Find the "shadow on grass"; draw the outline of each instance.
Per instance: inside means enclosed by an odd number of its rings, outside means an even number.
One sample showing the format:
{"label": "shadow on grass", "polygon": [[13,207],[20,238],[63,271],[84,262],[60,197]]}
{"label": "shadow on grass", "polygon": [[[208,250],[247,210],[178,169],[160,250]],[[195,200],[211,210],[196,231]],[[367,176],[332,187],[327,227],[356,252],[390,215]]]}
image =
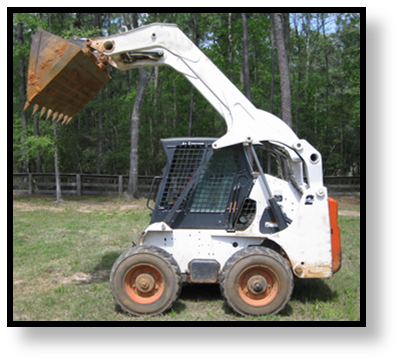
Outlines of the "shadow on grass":
{"label": "shadow on grass", "polygon": [[331,290],[324,280],[320,279],[295,279],[294,289],[292,295],[291,300],[295,301],[304,302],[313,302],[318,301],[325,302],[332,301],[338,298],[338,293]]}
{"label": "shadow on grass", "polygon": [[110,272],[114,264],[117,259],[122,253],[114,250],[113,252],[107,252],[103,254],[101,258],[94,268],[88,271],[91,277],[90,279],[82,282],[83,283],[99,283],[109,281]]}
{"label": "shadow on grass", "polygon": [[206,302],[213,302],[218,301],[223,299],[220,292],[219,284],[184,284],[180,295],[178,300],[174,303],[172,308],[175,312],[179,314],[183,312],[187,309],[186,302],[195,302],[199,303]]}

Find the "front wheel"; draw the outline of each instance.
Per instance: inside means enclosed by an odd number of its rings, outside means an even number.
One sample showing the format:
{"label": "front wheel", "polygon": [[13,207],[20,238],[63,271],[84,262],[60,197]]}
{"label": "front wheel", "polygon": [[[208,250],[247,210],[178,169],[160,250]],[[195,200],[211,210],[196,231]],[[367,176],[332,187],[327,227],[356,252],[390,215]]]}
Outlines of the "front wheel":
{"label": "front wheel", "polygon": [[244,249],[234,254],[226,263],[221,274],[220,285],[221,292],[227,303],[233,310],[241,315],[254,315],[275,314],[282,310],[290,299],[293,289],[293,274],[288,264],[284,258],[274,251],[263,247],[253,246]]}
{"label": "front wheel", "polygon": [[170,308],[179,295],[182,287],[180,268],[172,256],[165,251],[155,246],[138,246],[123,253],[116,261],[112,269],[110,277],[110,287],[114,298],[123,310],[133,315],[144,315],[142,314],[156,315],[161,313]]}

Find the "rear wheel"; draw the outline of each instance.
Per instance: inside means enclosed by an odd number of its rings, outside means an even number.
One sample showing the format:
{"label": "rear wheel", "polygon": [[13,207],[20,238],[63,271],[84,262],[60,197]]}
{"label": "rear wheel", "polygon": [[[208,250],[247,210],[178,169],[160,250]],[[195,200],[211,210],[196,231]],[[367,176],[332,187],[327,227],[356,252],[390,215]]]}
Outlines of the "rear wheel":
{"label": "rear wheel", "polygon": [[290,299],[293,289],[293,274],[288,264],[284,258],[274,251],[263,247],[254,246],[243,249],[232,256],[225,265],[221,274],[220,285],[221,292],[227,303],[234,311],[242,315],[252,315],[275,314],[282,310]]}
{"label": "rear wheel", "polygon": [[179,267],[177,263],[172,256],[165,251],[155,246],[138,246],[123,253],[116,261],[112,269],[110,277],[110,285],[112,293],[116,301],[124,311],[134,315],[140,315],[144,314],[157,315],[170,308],[179,295],[181,290],[181,275]]}

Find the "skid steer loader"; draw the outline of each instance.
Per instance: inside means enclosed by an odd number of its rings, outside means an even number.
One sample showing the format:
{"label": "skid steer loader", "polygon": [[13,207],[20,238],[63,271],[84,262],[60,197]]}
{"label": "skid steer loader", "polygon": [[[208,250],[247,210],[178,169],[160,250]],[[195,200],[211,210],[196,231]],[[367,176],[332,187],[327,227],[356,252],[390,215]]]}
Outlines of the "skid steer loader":
{"label": "skid steer loader", "polygon": [[[65,40],[41,30],[36,33],[32,43],[28,79],[28,100],[26,106],[34,105],[34,111],[68,124],[110,79],[107,65],[122,71],[139,67],[169,65],[184,75],[208,100],[227,123],[227,132],[222,138],[177,138],[160,140],[168,162],[162,176],[157,179],[159,186],[154,205],[147,204],[152,211],[150,224],[134,243],[134,247],[123,253],[116,261],[111,271],[110,286],[115,300],[124,311],[134,315],[159,314],[170,308],[179,296],[183,283],[220,283],[221,293],[230,307],[240,315],[276,314],[283,309],[291,297],[295,276],[299,278],[330,278],[341,266],[340,232],[337,221],[337,202],[329,197],[323,182],[321,154],[305,140],[301,140],[282,120],[271,114],[256,108],[196,46],[173,24],[154,23],[131,31],[121,29],[120,34],[98,38]],[[268,154],[278,159],[278,176],[270,175],[264,171],[260,159],[266,160]]]}

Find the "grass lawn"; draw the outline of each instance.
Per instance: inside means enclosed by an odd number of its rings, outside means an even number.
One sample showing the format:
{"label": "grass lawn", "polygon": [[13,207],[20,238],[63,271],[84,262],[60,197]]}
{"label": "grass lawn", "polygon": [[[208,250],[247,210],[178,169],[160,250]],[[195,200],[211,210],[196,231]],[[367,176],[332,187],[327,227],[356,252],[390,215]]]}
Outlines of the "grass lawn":
{"label": "grass lawn", "polygon": [[155,317],[132,317],[122,312],[115,302],[109,290],[109,273],[114,262],[122,252],[131,247],[131,241],[149,224],[149,213],[144,200],[128,201],[121,197],[64,197],[64,203],[55,203],[53,197],[41,196],[13,195],[13,321],[104,321],[108,320],[123,321],[276,321],[360,321],[360,199],[355,197],[336,198],[340,201],[339,223],[341,230],[343,260],[341,270],[331,279],[307,280],[295,279],[295,288],[290,302],[280,314],[273,316],[241,317],[232,312],[225,304],[217,285],[184,285],[181,295],[170,311]]}

